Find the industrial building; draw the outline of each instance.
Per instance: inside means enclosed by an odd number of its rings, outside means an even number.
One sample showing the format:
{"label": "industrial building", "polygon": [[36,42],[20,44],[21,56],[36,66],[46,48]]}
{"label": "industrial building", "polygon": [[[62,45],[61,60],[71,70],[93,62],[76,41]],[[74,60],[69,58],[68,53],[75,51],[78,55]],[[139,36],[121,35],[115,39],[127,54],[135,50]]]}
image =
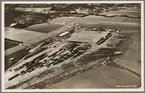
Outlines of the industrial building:
{"label": "industrial building", "polygon": [[69,39],[68,40],[68,41],[75,42],[87,42],[92,43],[90,42],[94,43],[97,43],[101,38],[105,38],[109,33],[109,31],[87,31],[83,29],[82,28],[82,32],[81,29],[79,32],[73,33]]}

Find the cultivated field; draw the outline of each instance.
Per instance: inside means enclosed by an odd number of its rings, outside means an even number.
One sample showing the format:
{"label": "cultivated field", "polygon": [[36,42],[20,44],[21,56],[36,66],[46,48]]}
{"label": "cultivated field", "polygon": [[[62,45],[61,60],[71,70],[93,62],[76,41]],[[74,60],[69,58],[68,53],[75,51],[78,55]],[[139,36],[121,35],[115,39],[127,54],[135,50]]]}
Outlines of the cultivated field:
{"label": "cultivated field", "polygon": [[15,46],[19,44],[9,42],[5,40],[5,50],[6,50]]}
{"label": "cultivated field", "polygon": [[11,30],[10,28],[8,32],[7,30],[5,33],[5,38],[8,39],[21,42],[25,42],[39,36],[44,34],[45,33],[36,32],[27,30],[19,29],[11,28]]}
{"label": "cultivated field", "polygon": [[105,22],[93,23],[89,22],[91,23],[86,22],[88,23],[79,23],[79,25],[83,27],[94,28],[100,28],[101,27],[113,29],[114,28],[123,30],[127,29],[125,30],[131,30],[140,29],[140,25],[139,25],[135,23],[130,23],[116,22],[112,22],[108,23],[110,22]]}
{"label": "cultivated field", "polygon": [[57,29],[63,26],[62,24],[56,24],[44,23],[40,23],[42,24],[37,24],[30,26],[26,28],[23,29],[28,30],[29,30],[37,32],[47,33]]}
{"label": "cultivated field", "polygon": [[140,17],[140,10],[137,9],[139,8],[133,7],[132,8],[128,8],[121,10],[117,10],[106,12],[101,13],[101,15],[107,15],[111,14],[124,15],[135,17]]}
{"label": "cultivated field", "polygon": [[98,23],[102,21],[111,22],[122,22],[127,23],[125,22],[130,23],[128,22],[133,23],[140,23],[140,19],[138,18],[134,18],[120,17],[110,17],[98,16],[90,15],[88,16],[87,16],[78,21],[79,22],[84,23],[82,22],[88,23],[86,22],[90,23],[90,22],[94,23]]}
{"label": "cultivated field", "polygon": [[[133,35],[127,36],[130,38],[131,44],[124,56],[121,57],[115,60],[118,62],[118,63],[127,68],[128,68],[138,74],[141,75],[141,44],[140,39],[141,39],[140,35],[139,31],[138,33],[129,33]],[[126,45],[127,44],[122,44],[121,48],[122,47],[125,47]]]}
{"label": "cultivated field", "polygon": [[60,17],[55,19],[54,19],[49,23],[60,24],[66,24],[66,25],[71,23],[76,20],[78,21],[80,18],[78,17]]}
{"label": "cultivated field", "polygon": [[119,17],[110,17],[96,16],[91,15],[86,17],[85,17],[81,19],[78,21],[77,22],[80,26],[85,27],[93,28],[96,27],[96,28],[99,27],[110,28],[125,29],[129,30],[132,29],[130,30],[140,29],[140,19],[138,18],[133,18]]}
{"label": "cultivated field", "polygon": [[102,67],[97,67],[91,70],[85,72],[81,74],[74,77],[68,79],[62,82],[60,82],[49,87],[47,87],[45,88],[52,89],[71,89],[88,88],[114,88],[120,85],[134,85],[138,87],[140,86],[140,77],[137,76],[125,70],[119,68],[108,66],[100,66]]}

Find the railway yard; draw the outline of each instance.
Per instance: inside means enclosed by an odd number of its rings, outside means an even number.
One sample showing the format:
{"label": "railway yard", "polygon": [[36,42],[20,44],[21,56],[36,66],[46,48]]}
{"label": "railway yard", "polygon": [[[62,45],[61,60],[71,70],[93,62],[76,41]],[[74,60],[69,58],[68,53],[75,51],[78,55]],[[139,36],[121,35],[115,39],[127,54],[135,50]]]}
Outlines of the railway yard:
{"label": "railway yard", "polygon": [[[7,27],[5,31],[5,44],[10,46],[5,49],[6,54],[5,57],[5,88],[8,89],[68,89],[91,88],[120,88],[120,86],[127,86],[130,88],[137,88],[141,87],[141,35],[140,10],[136,7],[131,8],[126,8],[123,10],[113,11],[100,13],[100,15],[90,15],[83,17],[58,17],[48,21],[50,23],[43,23],[37,24],[23,28]],[[20,11],[22,11],[21,8],[16,8]],[[116,14],[112,17],[111,13]],[[119,16],[121,15],[129,15],[127,16]],[[22,10],[25,11],[25,8]]]}

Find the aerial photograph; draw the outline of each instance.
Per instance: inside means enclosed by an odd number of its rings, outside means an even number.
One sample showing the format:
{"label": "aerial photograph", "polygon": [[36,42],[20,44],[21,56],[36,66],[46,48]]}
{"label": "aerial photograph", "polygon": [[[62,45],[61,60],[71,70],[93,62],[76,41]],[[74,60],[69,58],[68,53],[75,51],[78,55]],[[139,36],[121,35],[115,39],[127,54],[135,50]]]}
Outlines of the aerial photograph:
{"label": "aerial photograph", "polygon": [[42,3],[18,4],[11,3],[13,4],[4,4],[4,50],[5,54],[4,55],[4,88],[8,90],[15,89],[19,89],[23,90],[28,89],[94,89],[139,89],[142,85],[141,80],[141,68],[143,63],[141,56],[141,3],[73,3],[51,3]]}

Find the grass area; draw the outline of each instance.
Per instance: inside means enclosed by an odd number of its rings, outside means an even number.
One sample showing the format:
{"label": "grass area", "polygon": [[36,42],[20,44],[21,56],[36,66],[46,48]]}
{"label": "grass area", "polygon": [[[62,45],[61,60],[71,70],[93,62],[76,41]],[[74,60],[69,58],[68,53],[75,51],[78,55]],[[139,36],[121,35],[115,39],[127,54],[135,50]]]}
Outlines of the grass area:
{"label": "grass area", "polygon": [[[119,64],[135,72],[139,74],[141,74],[141,46],[140,33],[132,33],[127,34],[124,34],[125,37],[133,41],[131,43],[130,45],[129,42],[124,42],[124,44],[122,44],[118,47],[121,48],[127,49],[126,50],[125,55],[115,60],[119,63]],[[128,45],[128,49],[127,47]]]}
{"label": "grass area", "polygon": [[65,22],[65,24],[68,24],[76,20],[76,19],[79,20],[81,18],[77,17],[58,17],[60,18],[53,19],[51,22],[51,23],[62,24]]}
{"label": "grass area", "polygon": [[94,23],[89,23],[85,22],[83,23],[79,23],[79,25],[83,27],[94,28],[101,28],[101,27],[113,29],[114,28],[124,30],[129,30],[140,29],[140,25],[136,24],[131,24],[133,23],[129,24],[131,23],[127,24],[116,22],[112,22],[108,23],[110,22],[105,23],[104,21],[104,23],[102,22],[98,23],[100,22],[96,23],[98,22]]}
{"label": "grass area", "polygon": [[140,29],[140,19],[138,18],[133,18],[119,17],[110,17],[96,16],[91,15],[86,17],[85,17],[77,21],[77,22],[80,26],[84,27],[95,28],[93,27],[98,28],[96,27],[100,28],[98,27],[113,28],[130,30]]}
{"label": "grass area", "polygon": [[79,59],[78,59],[76,63],[80,66],[84,66],[88,64],[93,61],[101,59],[102,57],[97,56],[95,52],[89,54],[87,54],[83,56]]}
{"label": "grass area", "polygon": [[26,28],[23,29],[28,30],[29,30],[37,32],[47,33],[57,29],[63,26],[64,25],[57,24],[43,23],[39,24],[37,24],[30,26]]}
{"label": "grass area", "polygon": [[13,43],[11,43],[5,40],[5,50],[6,50],[13,47],[18,45],[19,44]]}
{"label": "grass area", "polygon": [[113,14],[126,15],[132,16],[135,17],[140,17],[140,12],[139,11],[127,10],[119,10],[117,11],[113,11],[101,13],[102,14],[104,15]]}
{"label": "grass area", "polygon": [[[19,61],[17,60],[19,60],[27,54],[28,54],[28,50],[27,52],[24,48],[23,50],[18,51],[10,55],[5,57],[5,70],[6,70],[12,66],[16,63]],[[15,60],[13,62],[9,63],[9,59],[11,58],[15,58]]]}
{"label": "grass area", "polygon": [[125,70],[122,70],[122,69],[110,66],[102,66],[95,68],[91,70],[87,71],[84,73],[78,75],[74,77],[68,79],[62,82],[60,82],[51,86],[47,86],[44,88],[51,89],[77,89],[82,88],[80,89],[84,88],[82,89],[88,88],[92,89],[101,88],[116,88],[116,85],[135,85],[136,87],[140,87],[140,77],[136,76],[129,72]]}
{"label": "grass area", "polygon": [[120,17],[109,17],[99,16],[89,15],[91,16],[87,16],[79,20],[78,22],[83,22],[87,23],[88,22],[97,23],[102,21],[111,22],[118,22],[131,23],[140,23],[140,19],[138,18],[134,18]]}

